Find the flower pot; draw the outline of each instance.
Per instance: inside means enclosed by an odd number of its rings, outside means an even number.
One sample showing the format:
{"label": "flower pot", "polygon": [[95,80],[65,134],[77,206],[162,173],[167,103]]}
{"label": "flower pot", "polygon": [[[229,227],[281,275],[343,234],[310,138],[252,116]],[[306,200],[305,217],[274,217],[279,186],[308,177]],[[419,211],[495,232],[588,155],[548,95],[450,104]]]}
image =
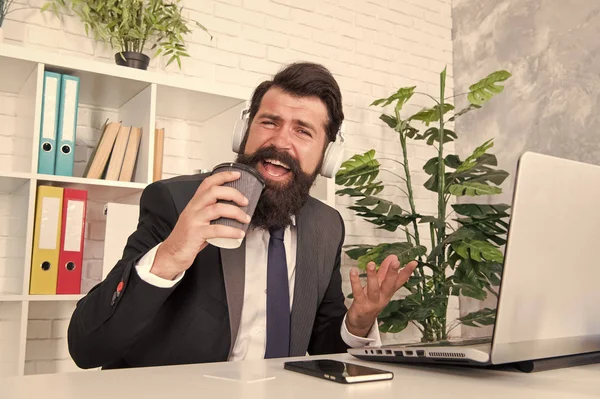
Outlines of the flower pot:
{"label": "flower pot", "polygon": [[125,51],[126,52],[115,53],[115,61],[117,65],[135,68],[145,70],[147,69],[149,64],[150,58],[146,55],[142,53]]}

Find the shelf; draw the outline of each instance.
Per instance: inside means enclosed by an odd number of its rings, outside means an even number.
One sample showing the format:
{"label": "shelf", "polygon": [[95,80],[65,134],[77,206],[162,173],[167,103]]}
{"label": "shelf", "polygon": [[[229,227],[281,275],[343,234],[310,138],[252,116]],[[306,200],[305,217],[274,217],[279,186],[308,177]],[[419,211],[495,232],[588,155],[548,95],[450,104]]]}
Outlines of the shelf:
{"label": "shelf", "polygon": [[55,302],[64,301],[77,301],[84,297],[84,295],[24,295],[24,300],[32,302],[55,301]]}
{"label": "shelf", "polygon": [[0,194],[9,194],[13,193],[22,187],[23,185],[28,183],[31,178],[31,174],[27,173],[19,172],[0,172]]}
{"label": "shelf", "polygon": [[4,295],[0,295],[0,302],[20,302],[24,300],[24,295],[8,294],[2,294]]}
{"label": "shelf", "polygon": [[[175,118],[185,120],[191,120],[199,122],[204,122],[219,115],[224,112],[246,102],[235,98],[220,96],[216,96],[212,94],[162,85],[157,85],[157,94],[156,113],[158,117]],[[239,111],[236,111],[236,117],[239,117]],[[211,132],[211,134],[217,134],[217,132]]]}
{"label": "shelf", "polygon": [[[2,56],[3,51],[0,48],[0,65],[2,65],[2,72],[0,75],[0,92],[5,92],[14,94],[18,94],[21,90],[21,89],[37,66],[37,62],[20,59],[16,59],[9,56]],[[0,47],[4,48],[4,44]]]}
{"label": "shelf", "polygon": [[[0,48],[0,54],[2,65],[6,62],[14,68],[40,63],[45,64],[47,69],[72,74],[82,79],[82,85],[91,85],[94,89],[82,94],[80,102],[118,108],[146,87],[153,83],[164,89],[165,95],[169,95],[171,89],[180,89],[201,92],[204,100],[209,100],[207,108],[204,102],[201,108],[198,103],[197,108],[186,106],[188,116],[190,110],[196,112],[204,118],[208,116],[214,116],[251,96],[251,89],[243,89],[236,85],[217,82],[211,80],[163,73],[120,66],[110,62],[83,59],[79,57],[63,55],[19,46],[3,44]],[[13,91],[18,88],[18,82],[11,85],[10,79],[3,79],[7,81],[0,84],[0,88],[5,85]],[[27,75],[31,72],[32,68],[28,67]],[[20,81],[25,82],[25,76]],[[2,76],[11,76],[9,73]],[[25,75],[23,70],[20,75]]]}
{"label": "shelf", "polygon": [[86,295],[13,295],[7,294],[9,295],[0,295],[0,302],[20,302],[24,301],[35,302],[58,302],[77,301],[83,298]]}
{"label": "shelf", "polygon": [[132,195],[140,194],[142,190],[146,187],[146,183],[126,182],[98,179],[91,179],[78,177],[74,177],[51,175],[35,174],[36,178],[40,184],[49,184],[62,187],[85,189],[89,192],[89,197],[97,201],[110,201]]}

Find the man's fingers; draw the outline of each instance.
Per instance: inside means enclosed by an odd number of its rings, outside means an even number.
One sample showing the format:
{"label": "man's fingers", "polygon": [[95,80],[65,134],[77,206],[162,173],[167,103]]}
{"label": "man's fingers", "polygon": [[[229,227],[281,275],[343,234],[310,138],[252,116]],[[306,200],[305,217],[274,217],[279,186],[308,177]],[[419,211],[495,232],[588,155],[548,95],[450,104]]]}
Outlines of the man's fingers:
{"label": "man's fingers", "polygon": [[410,261],[405,267],[400,270],[396,279],[396,285],[395,289],[397,290],[399,289],[406,283],[413,273],[417,265],[417,261]]}
{"label": "man's fingers", "polygon": [[223,203],[216,203],[204,209],[197,214],[203,222],[209,222],[218,219],[222,217],[236,220],[244,224],[248,224],[251,219],[249,215],[240,208],[234,205],[227,204]]}
{"label": "man's fingers", "polygon": [[360,281],[359,275],[355,268],[350,271],[350,279],[353,297],[354,297],[354,300],[359,300],[359,301],[364,299],[364,292],[362,287]]}
{"label": "man's fingers", "polygon": [[390,269],[390,263],[388,262],[382,262],[377,272],[377,276],[378,282],[380,286],[386,278],[387,274]]}
{"label": "man's fingers", "polygon": [[367,266],[367,291],[368,299],[375,302],[379,301],[380,291],[379,281],[378,280],[376,270],[376,266],[374,262],[369,262]]}
{"label": "man's fingers", "polygon": [[381,285],[386,277],[389,269],[394,263],[398,262],[398,259],[396,255],[388,255],[382,262],[379,268],[378,276],[379,284]]}
{"label": "man's fingers", "polygon": [[381,294],[386,298],[391,298],[396,290],[397,290],[396,285],[397,280],[398,276],[398,271],[400,267],[400,262],[396,261],[390,265],[388,271],[385,276],[385,278],[381,285]]}
{"label": "man's fingers", "polygon": [[220,186],[227,182],[231,182],[237,180],[241,176],[239,171],[227,171],[226,172],[222,172],[211,175],[204,179],[200,186],[198,190],[205,189],[214,186]]}
{"label": "man's fingers", "polygon": [[192,200],[194,209],[202,209],[213,204],[217,203],[218,200],[223,200],[235,202],[238,206],[246,206],[248,202],[247,198],[238,190],[232,187],[224,186],[213,186],[202,192],[197,192]]}

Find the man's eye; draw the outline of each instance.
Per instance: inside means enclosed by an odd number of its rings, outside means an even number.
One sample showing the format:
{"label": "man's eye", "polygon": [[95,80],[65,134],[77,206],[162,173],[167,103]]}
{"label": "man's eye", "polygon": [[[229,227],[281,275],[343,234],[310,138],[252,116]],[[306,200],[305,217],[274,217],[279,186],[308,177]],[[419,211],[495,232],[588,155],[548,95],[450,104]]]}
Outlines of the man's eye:
{"label": "man's eye", "polygon": [[304,135],[306,135],[310,137],[312,137],[311,133],[305,130],[301,130],[303,129],[299,130],[300,133]]}
{"label": "man's eye", "polygon": [[264,121],[262,122],[261,123],[261,124],[266,125],[270,125],[274,126],[275,124],[274,122],[270,121]]}

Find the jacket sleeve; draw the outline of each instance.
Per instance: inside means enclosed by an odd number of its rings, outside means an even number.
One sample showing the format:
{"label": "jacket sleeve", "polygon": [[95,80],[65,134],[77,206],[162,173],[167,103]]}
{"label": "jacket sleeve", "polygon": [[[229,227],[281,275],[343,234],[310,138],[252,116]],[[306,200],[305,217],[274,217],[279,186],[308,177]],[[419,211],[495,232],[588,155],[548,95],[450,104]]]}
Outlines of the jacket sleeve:
{"label": "jacket sleeve", "polygon": [[140,198],[140,214],[137,229],[128,239],[121,259],[102,282],[97,285],[83,298],[77,304],[68,328],[68,346],[71,357],[80,368],[90,368],[99,367],[118,360],[126,354],[172,292],[177,288],[178,284],[170,288],[161,288],[146,282],[140,278],[135,269],[135,265],[147,252],[166,239],[172,230],[178,217],[173,200],[165,184],[161,182],[155,182],[145,188]]}
{"label": "jacket sleeve", "polygon": [[347,311],[345,304],[345,299],[342,289],[341,266],[341,253],[345,235],[345,228],[343,220],[338,213],[341,225],[342,235],[337,250],[336,257],[333,270],[328,287],[318,309],[309,344],[308,351],[310,355],[341,353],[346,352],[349,347],[342,338],[341,333],[341,327]]}

